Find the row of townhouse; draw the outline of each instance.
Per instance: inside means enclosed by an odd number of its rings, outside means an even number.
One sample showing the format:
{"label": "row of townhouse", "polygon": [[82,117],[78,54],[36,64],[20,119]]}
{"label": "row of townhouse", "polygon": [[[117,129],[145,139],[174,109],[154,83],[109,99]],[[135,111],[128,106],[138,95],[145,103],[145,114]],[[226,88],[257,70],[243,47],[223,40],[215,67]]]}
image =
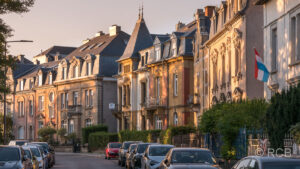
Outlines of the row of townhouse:
{"label": "row of townhouse", "polygon": [[[203,10],[198,8],[194,16],[194,20],[188,24],[178,23],[174,32],[164,35],[150,35],[142,15],[138,21],[123,55],[119,60],[119,73],[115,76],[118,80],[118,110],[114,114],[118,120],[120,129],[140,130],[159,129],[165,129],[170,126],[185,125],[197,125],[202,113],[213,105],[218,103],[242,99],[262,98],[264,95],[263,83],[256,80],[254,76],[255,63],[253,46],[262,53],[263,49],[263,8],[254,4],[255,0],[229,0],[222,1],[220,7],[208,6]],[[154,40],[151,42],[151,36],[155,36]]]}
{"label": "row of townhouse", "polygon": [[110,132],[117,132],[117,122],[109,108],[109,103],[116,103],[117,95],[116,91],[117,83],[116,79],[112,77],[118,70],[118,65],[116,61],[122,55],[127,44],[130,36],[126,33],[122,31],[120,26],[114,25],[110,27],[108,35],[100,31],[93,38],[85,40],[81,46],[77,48],[58,46],[54,46],[38,55],[33,58],[33,63],[22,56],[18,57],[18,63],[15,70],[9,70],[8,83],[11,87],[13,93],[7,96],[8,105],[8,109],[11,113],[14,123],[13,129],[16,139],[23,139],[34,140],[38,138],[38,130],[44,126],[48,126],[56,129],[65,128],[70,133],[75,133],[80,137],[82,128],[88,126],[99,124],[103,124],[107,125]]}

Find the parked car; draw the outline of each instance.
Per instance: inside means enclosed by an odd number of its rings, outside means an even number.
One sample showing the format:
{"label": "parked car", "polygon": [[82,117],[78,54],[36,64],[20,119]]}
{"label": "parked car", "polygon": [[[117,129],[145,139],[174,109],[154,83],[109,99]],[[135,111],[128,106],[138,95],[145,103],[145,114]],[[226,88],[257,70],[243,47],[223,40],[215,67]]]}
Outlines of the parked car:
{"label": "parked car", "polygon": [[25,144],[28,146],[34,146],[38,148],[41,154],[42,159],[43,163],[43,169],[48,169],[49,167],[48,161],[49,161],[48,153],[47,149],[45,149],[42,145],[30,143]]}
{"label": "parked car", "polygon": [[183,169],[187,168],[192,169],[218,169],[220,168],[217,164],[216,160],[210,151],[205,149],[195,148],[172,148],[167,154],[165,158],[161,163],[159,167],[159,169]]}
{"label": "parked car", "polygon": [[141,168],[144,169],[155,169],[159,166],[161,162],[165,157],[167,153],[168,153],[170,149],[174,147],[173,145],[149,145],[145,152],[144,156],[142,157],[141,164]]}
{"label": "parked car", "polygon": [[29,142],[28,140],[11,140],[8,145],[13,146],[22,146]]}
{"label": "parked car", "polygon": [[55,165],[55,153],[54,148],[50,146],[47,142],[31,142],[32,144],[36,144],[42,146],[45,150],[46,148],[47,153],[48,163],[48,167],[50,168]]}
{"label": "parked car", "polygon": [[131,166],[129,166],[133,169],[137,168],[141,168],[141,160],[145,152],[145,151],[149,145],[153,144],[157,144],[155,143],[139,143],[135,149],[132,153],[131,163],[130,161]]}
{"label": "parked car", "polygon": [[300,167],[300,159],[284,158],[274,157],[270,157],[252,156],[248,156],[250,157],[246,157],[237,162],[232,168],[233,169],[299,169]]}
{"label": "parked car", "polygon": [[126,154],[128,150],[130,145],[135,143],[139,143],[136,141],[126,141],[125,143],[124,141],[119,151],[118,164],[118,165],[123,166],[125,166],[126,160]]}
{"label": "parked car", "polygon": [[118,142],[110,142],[112,143],[108,143],[105,149],[105,159],[115,158],[118,157],[119,153],[119,149],[121,148],[122,144]]}
{"label": "parked car", "polygon": [[22,148],[23,147],[15,146],[0,146],[0,169],[32,169],[33,167],[31,161],[26,154]]}
{"label": "parked car", "polygon": [[130,169],[131,165],[131,160],[133,156],[133,152],[134,152],[137,146],[137,144],[131,144],[129,147],[127,152],[126,153],[126,158],[125,156],[126,160],[125,163],[125,167],[128,169]]}
{"label": "parked car", "polygon": [[33,168],[34,169],[39,169],[39,162],[36,156],[34,156],[34,155],[30,148],[32,147],[29,146],[22,146],[22,149],[23,147],[25,153],[29,159],[31,159],[32,164]]}

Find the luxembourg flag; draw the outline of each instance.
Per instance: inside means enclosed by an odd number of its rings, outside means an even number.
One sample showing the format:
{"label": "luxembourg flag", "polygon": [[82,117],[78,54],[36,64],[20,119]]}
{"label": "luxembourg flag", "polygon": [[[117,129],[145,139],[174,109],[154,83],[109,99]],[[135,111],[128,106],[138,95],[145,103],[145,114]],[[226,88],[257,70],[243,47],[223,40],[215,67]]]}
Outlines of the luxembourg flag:
{"label": "luxembourg flag", "polygon": [[255,51],[255,78],[260,81],[265,82],[267,82],[269,78],[269,72],[267,68],[264,64],[256,49],[254,49]]}

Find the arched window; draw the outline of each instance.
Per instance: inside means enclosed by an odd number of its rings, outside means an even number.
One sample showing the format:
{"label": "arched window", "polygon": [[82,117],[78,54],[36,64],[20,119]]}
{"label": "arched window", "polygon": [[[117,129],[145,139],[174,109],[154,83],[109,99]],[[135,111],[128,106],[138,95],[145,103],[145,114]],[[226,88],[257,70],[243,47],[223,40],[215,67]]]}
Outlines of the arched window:
{"label": "arched window", "polygon": [[178,115],[176,111],[174,114],[174,126],[177,126],[178,124]]}
{"label": "arched window", "polygon": [[162,119],[158,116],[156,116],[155,119],[155,124],[156,122],[155,128],[159,130],[163,129],[162,128]]}
{"label": "arched window", "polygon": [[21,125],[18,129],[18,139],[24,139],[24,127],[22,126]]}
{"label": "arched window", "polygon": [[74,121],[72,118],[71,120],[69,120],[68,131],[69,135],[71,133],[74,133]]}

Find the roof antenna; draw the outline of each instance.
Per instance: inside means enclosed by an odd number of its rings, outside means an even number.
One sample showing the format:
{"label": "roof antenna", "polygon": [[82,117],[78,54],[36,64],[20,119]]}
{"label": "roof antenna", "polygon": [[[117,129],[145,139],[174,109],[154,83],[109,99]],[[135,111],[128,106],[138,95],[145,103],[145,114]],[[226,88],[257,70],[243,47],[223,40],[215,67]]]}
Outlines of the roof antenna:
{"label": "roof antenna", "polygon": [[141,8],[139,4],[139,20],[141,17]]}
{"label": "roof antenna", "polygon": [[143,1],[142,3],[142,19],[143,17],[143,9],[144,11]]}

